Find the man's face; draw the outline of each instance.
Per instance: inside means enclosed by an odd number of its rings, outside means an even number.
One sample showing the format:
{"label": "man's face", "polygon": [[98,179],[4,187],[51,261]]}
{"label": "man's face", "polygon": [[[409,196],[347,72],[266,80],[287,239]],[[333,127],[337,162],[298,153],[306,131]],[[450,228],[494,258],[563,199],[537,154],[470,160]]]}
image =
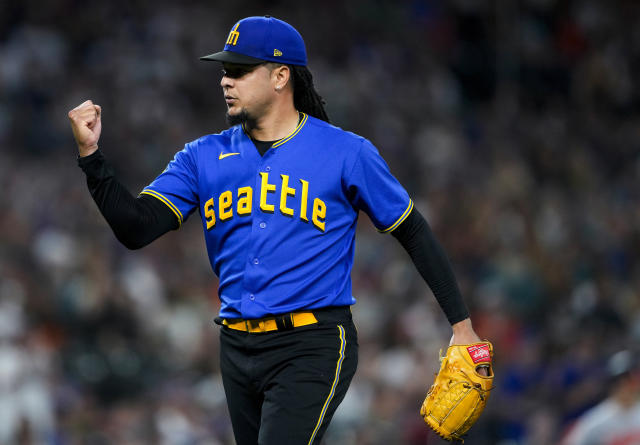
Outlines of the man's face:
{"label": "man's face", "polygon": [[266,64],[248,65],[223,63],[223,76],[220,83],[223,90],[225,101],[228,107],[227,116],[230,123],[238,123],[238,119],[242,122],[247,120],[256,120],[263,114],[270,104],[273,93],[271,78],[271,72]]}

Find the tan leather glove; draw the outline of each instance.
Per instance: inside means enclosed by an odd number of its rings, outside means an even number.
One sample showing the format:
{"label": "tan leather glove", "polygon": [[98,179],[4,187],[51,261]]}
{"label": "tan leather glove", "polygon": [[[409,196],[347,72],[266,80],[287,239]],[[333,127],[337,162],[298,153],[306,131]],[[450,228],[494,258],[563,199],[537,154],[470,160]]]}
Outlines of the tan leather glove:
{"label": "tan leather glove", "polygon": [[[484,409],[492,387],[494,378],[492,366],[493,347],[490,342],[481,342],[468,345],[453,345],[449,347],[445,356],[440,358],[441,362],[440,369],[421,407],[420,414],[431,428],[443,438],[450,441],[455,440],[463,441],[462,437],[477,420]],[[481,367],[485,367],[487,376],[482,375],[477,371]]]}

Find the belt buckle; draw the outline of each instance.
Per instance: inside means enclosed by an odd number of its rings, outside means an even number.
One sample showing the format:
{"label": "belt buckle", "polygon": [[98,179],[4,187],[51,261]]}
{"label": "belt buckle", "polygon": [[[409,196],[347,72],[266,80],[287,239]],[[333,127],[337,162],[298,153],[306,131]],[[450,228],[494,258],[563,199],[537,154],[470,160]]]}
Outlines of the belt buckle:
{"label": "belt buckle", "polygon": [[247,325],[247,332],[260,332],[261,328],[259,321],[260,320],[254,319],[249,319],[245,321]]}
{"label": "belt buckle", "polygon": [[274,317],[278,331],[284,331],[293,330],[294,328],[293,313],[290,313]]}

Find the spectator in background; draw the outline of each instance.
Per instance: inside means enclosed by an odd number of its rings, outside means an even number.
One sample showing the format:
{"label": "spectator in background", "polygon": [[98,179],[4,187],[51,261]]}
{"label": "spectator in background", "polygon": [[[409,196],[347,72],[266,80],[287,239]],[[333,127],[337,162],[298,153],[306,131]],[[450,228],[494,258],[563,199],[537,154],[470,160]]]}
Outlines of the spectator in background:
{"label": "spectator in background", "polygon": [[628,350],[615,353],[608,361],[607,370],[610,380],[610,389],[609,396],[578,419],[561,445],[635,445],[640,444],[640,363],[634,353]]}

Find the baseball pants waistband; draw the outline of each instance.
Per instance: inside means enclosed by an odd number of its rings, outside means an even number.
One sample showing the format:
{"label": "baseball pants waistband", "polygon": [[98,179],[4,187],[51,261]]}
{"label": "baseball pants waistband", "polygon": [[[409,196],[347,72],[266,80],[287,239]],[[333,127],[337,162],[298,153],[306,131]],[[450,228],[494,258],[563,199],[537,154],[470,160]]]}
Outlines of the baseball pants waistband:
{"label": "baseball pants waistband", "polygon": [[299,327],[311,325],[319,322],[332,320],[339,321],[342,319],[351,319],[350,306],[344,306],[342,307],[332,307],[317,309],[310,311],[303,311],[295,312],[257,319],[224,319],[216,318],[215,322],[234,330],[252,333],[261,333],[277,331],[287,331]]}

